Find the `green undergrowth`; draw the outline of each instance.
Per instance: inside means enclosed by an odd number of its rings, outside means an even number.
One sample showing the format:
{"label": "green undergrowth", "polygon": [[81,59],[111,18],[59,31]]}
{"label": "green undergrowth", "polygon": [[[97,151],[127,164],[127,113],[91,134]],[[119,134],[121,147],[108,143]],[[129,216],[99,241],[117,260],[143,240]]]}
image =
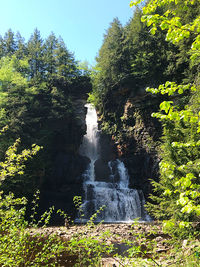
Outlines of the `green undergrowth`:
{"label": "green undergrowth", "polygon": [[[76,226],[69,222],[69,218],[63,211],[57,211],[70,223],[64,227],[60,228],[62,235],[58,235],[55,230],[52,234],[47,231],[50,218],[55,211],[53,207],[44,213],[37,222],[35,218],[37,214],[37,202],[39,197],[37,192],[33,201],[33,212],[30,223],[25,220],[25,214],[27,202],[25,198],[15,198],[13,194],[5,196],[1,192],[0,203],[0,266],[75,266],[79,267],[86,266],[107,266],[102,264],[102,259],[112,259],[117,266],[199,266],[200,262],[200,242],[198,238],[179,239],[174,237],[169,233],[164,232],[160,223],[144,224],[136,222],[132,224],[126,238],[120,238],[121,234],[117,234],[104,229],[103,223],[95,224],[95,218],[105,207],[100,208],[90,219],[84,226]],[[75,197],[75,203],[80,212],[81,209],[81,197]],[[65,239],[64,236],[70,231],[72,231],[69,238]],[[119,251],[118,247],[122,245],[125,246],[124,251]]]}
{"label": "green undergrowth", "polygon": [[[58,257],[59,257],[64,248],[64,244],[56,235],[46,236],[42,233],[36,233],[33,235],[27,230],[31,227],[37,227],[37,224],[34,219],[29,224],[25,219],[25,215],[27,200],[24,198],[15,198],[13,194],[3,196],[1,192],[0,199],[0,266],[8,266],[12,267],[27,266],[57,266],[58,261]],[[51,208],[50,210],[41,216],[39,223],[43,220],[43,228],[48,224],[53,209]]]}

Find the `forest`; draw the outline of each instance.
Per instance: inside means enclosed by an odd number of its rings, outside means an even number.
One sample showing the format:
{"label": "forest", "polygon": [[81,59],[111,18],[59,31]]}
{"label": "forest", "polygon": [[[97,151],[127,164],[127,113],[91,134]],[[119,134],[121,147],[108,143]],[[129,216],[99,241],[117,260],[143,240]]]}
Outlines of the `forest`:
{"label": "forest", "polygon": [[[200,260],[200,108],[200,0],[195,0],[139,0],[130,2],[130,6],[136,6],[133,15],[124,27],[115,17],[104,34],[103,42],[96,58],[96,65],[91,67],[76,60],[61,37],[56,37],[53,32],[44,40],[37,28],[26,43],[20,32],[14,33],[10,28],[0,40],[0,213],[0,266],[200,266]],[[141,191],[146,200],[145,209],[152,218],[150,222],[141,223],[136,219],[129,226],[105,225],[94,221],[105,207],[98,209],[84,225],[76,225],[73,221],[76,217],[76,211],[83,216],[83,192],[82,175],[88,163],[88,159],[79,154],[79,148],[86,133],[85,117],[86,113],[84,106],[86,102],[92,103],[96,109],[101,133],[112,146],[114,157],[122,160],[128,170],[130,178],[130,188]]]}

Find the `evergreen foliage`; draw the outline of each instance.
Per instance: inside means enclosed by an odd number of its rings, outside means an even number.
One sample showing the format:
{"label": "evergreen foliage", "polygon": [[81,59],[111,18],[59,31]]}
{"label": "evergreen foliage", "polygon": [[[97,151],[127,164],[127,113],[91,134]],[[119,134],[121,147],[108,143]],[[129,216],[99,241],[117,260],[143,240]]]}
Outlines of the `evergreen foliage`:
{"label": "evergreen foliage", "polygon": [[[151,34],[149,25],[146,25],[141,22],[142,13],[141,9],[137,8],[129,22],[123,27],[118,19],[114,19],[109,28],[104,36],[103,44],[96,59],[97,63],[94,69],[93,76],[93,91],[90,97],[94,102],[100,111],[101,111],[107,96],[122,87],[127,87],[126,97],[137,95],[138,91],[144,92],[145,86],[156,86],[168,80],[178,81],[178,82],[185,78],[184,72],[188,65],[188,61],[182,57],[189,57],[184,52],[186,49],[184,45],[175,45],[170,43],[165,40],[165,33],[158,29],[154,35]],[[159,13],[164,13],[164,8],[162,7]]]}

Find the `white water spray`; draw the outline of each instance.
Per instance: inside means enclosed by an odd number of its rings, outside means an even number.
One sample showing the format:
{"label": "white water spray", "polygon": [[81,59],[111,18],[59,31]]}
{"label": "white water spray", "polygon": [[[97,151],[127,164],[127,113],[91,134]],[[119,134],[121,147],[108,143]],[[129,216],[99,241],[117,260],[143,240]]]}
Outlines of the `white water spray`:
{"label": "white water spray", "polygon": [[88,157],[91,161],[87,170],[85,175],[84,176],[92,181],[94,181],[95,180],[94,167],[95,162],[98,158],[99,154],[98,153],[98,126],[96,110],[94,108],[91,104],[87,104],[86,106],[88,110],[87,111],[86,120],[87,130],[86,134],[83,138],[83,141],[79,151],[81,155]]}

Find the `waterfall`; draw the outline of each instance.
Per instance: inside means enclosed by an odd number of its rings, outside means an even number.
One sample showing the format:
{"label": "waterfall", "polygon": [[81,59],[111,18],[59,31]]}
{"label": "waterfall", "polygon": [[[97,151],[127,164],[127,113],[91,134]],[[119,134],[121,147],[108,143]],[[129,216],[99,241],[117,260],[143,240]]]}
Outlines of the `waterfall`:
{"label": "waterfall", "polygon": [[91,162],[90,163],[88,168],[85,174],[84,175],[87,180],[87,178],[92,181],[94,181],[95,180],[94,167],[95,162],[98,158],[98,126],[96,110],[94,108],[91,104],[86,104],[87,109],[86,122],[87,128],[87,132],[85,136],[83,137],[83,141],[79,151],[80,154],[89,158]]}
{"label": "waterfall", "polygon": [[95,163],[99,157],[99,143],[97,115],[93,106],[89,104],[85,105],[88,109],[86,119],[87,131],[80,148],[80,154],[89,158],[90,159],[90,163],[87,169],[83,175],[83,188],[85,193],[85,197],[82,206],[85,221],[87,221],[100,207],[105,206],[104,210],[100,213],[98,215],[96,220],[99,221],[103,220],[105,222],[124,222],[131,221],[136,218],[144,220],[148,220],[148,216],[145,212],[143,207],[144,201],[144,197],[141,190],[131,189],[129,187],[129,177],[128,172],[123,162],[118,159],[108,162],[108,166],[110,171],[110,174],[106,182],[104,181],[95,181]]}

